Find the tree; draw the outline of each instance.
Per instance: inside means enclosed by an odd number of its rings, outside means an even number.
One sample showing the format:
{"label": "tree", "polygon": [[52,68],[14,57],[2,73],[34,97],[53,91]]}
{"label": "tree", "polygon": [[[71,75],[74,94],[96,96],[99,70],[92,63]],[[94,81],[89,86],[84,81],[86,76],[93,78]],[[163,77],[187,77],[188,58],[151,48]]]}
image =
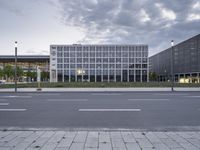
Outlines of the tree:
{"label": "tree", "polygon": [[0,78],[3,78],[4,77],[4,73],[3,69],[0,68]]}
{"label": "tree", "polygon": [[13,77],[14,77],[14,71],[12,66],[10,65],[8,65],[4,67],[3,71],[6,77],[6,80],[8,80]]}
{"label": "tree", "polygon": [[29,70],[26,74],[27,78],[29,78],[29,81],[33,81],[31,80],[34,79],[37,77],[37,73],[35,72],[30,72]]}
{"label": "tree", "polygon": [[150,81],[157,81],[157,74],[155,72],[151,72],[150,71],[149,76]]}
{"label": "tree", "polygon": [[17,67],[17,77],[19,78],[23,76],[24,74],[24,72],[22,68],[21,67]]}
{"label": "tree", "polygon": [[41,80],[44,81],[48,81],[49,77],[49,72],[42,71],[41,74]]}

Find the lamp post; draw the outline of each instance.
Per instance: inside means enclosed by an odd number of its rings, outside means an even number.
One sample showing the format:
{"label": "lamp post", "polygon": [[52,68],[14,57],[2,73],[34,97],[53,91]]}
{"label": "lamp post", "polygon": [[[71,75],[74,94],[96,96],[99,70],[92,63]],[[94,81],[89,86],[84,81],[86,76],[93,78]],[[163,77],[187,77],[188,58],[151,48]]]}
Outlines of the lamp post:
{"label": "lamp post", "polygon": [[16,74],[14,74],[15,78],[14,76],[15,84],[15,92],[17,92],[17,41],[15,41],[15,69],[14,73]]}
{"label": "lamp post", "polygon": [[174,89],[174,50],[173,45],[174,47],[174,42],[175,41],[171,40],[171,90],[173,93]]}

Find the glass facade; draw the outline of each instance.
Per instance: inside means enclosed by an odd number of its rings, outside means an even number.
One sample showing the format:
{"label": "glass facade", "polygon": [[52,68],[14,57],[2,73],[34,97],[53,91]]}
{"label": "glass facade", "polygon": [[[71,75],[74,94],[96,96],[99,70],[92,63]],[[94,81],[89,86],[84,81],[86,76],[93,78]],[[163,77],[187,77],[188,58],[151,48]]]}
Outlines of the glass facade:
{"label": "glass facade", "polygon": [[75,44],[73,45],[50,45],[50,82],[76,82],[80,81],[80,82],[84,81],[91,82],[148,82],[148,45],[81,45]]}
{"label": "glass facade", "polygon": [[[17,66],[21,68],[22,68],[25,73],[28,72],[36,72],[38,66],[40,67],[41,71],[48,72],[49,72],[49,62],[50,58],[49,55],[18,55],[17,60]],[[9,65],[13,67],[15,66],[15,57],[12,55],[1,55],[0,58],[0,67],[2,70],[5,66]],[[24,81],[28,81],[28,80],[25,76],[23,80]],[[33,80],[36,81],[36,78]]]}

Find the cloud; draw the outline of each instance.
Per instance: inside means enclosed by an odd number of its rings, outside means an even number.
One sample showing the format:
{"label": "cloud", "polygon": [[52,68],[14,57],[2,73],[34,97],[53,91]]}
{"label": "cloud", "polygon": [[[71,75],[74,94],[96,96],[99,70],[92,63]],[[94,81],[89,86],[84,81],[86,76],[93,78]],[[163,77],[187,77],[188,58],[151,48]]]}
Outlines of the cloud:
{"label": "cloud", "polygon": [[[40,41],[40,46],[43,43],[47,44],[44,39],[49,39],[58,43],[58,39],[67,43],[74,42],[86,44],[90,43],[92,44],[96,43],[101,44],[103,43],[108,44],[110,43],[115,44],[128,44],[143,43],[149,45],[150,55],[154,54],[169,47],[172,39],[177,43],[195,35],[200,33],[199,23],[200,25],[200,0],[153,0],[155,1],[147,0],[71,0],[42,0],[44,1],[36,0],[14,0],[10,2],[7,0],[0,0],[0,12],[2,9],[8,13],[9,11],[9,15],[5,17],[10,24],[9,20],[13,15],[10,18],[10,13],[17,15],[26,15],[26,17],[14,18],[19,27],[23,27],[22,31],[27,28],[31,31],[36,28],[40,29],[37,35],[32,34],[28,34],[31,41],[33,36],[38,39],[36,36],[44,37]],[[45,49],[42,46],[37,49]],[[19,24],[19,22],[24,22],[24,24]],[[5,23],[4,28],[8,27]],[[26,39],[27,35],[23,35]]]}
{"label": "cloud", "polygon": [[196,2],[191,5],[191,9],[187,17],[187,21],[191,22],[192,21],[200,21],[200,1]]}
{"label": "cloud", "polygon": [[140,18],[141,22],[147,22],[151,20],[151,19],[147,13],[144,9],[141,9],[140,14],[141,20]]}
{"label": "cloud", "polygon": [[192,13],[193,14],[189,14],[187,20],[190,21],[200,20],[200,14],[196,14]]}
{"label": "cloud", "polygon": [[199,19],[200,15],[198,14],[197,9],[199,9],[200,2],[196,2],[192,0],[173,1],[167,0],[155,0],[154,2],[145,0],[144,1],[136,0],[131,1],[127,0],[117,0],[113,1],[107,0],[69,0],[67,1],[63,0],[59,0],[60,6],[62,6],[62,18],[66,25],[76,26],[83,29],[85,33],[85,37],[81,40],[77,42],[82,43],[123,43],[127,44],[142,43],[148,44],[150,49],[150,53],[153,54],[166,48],[170,46],[171,39],[175,39],[175,42],[179,42],[199,33],[200,29],[197,25],[199,23]]}
{"label": "cloud", "polygon": [[175,12],[171,10],[166,8],[160,3],[156,3],[155,5],[159,10],[161,13],[162,18],[164,19],[171,20],[175,20],[176,19],[176,15]]}

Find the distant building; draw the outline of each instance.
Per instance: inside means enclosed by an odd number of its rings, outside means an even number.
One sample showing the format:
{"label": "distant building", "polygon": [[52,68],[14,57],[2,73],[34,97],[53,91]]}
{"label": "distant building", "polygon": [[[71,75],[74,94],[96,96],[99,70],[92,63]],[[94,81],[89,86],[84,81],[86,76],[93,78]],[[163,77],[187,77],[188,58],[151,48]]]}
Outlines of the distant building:
{"label": "distant building", "polygon": [[[29,71],[36,70],[37,68],[37,66],[39,66],[44,69],[44,70],[49,71],[49,55],[18,55],[17,58],[17,62],[18,62],[17,64],[20,68],[21,66],[24,71]],[[9,65],[14,66],[15,62],[15,56],[13,55],[0,55],[0,67],[2,68],[7,65]]]}
{"label": "distant building", "polygon": [[75,82],[79,81],[96,82],[148,82],[148,45],[85,45],[75,44],[73,45],[50,45],[50,82]]}
{"label": "distant building", "polygon": [[[50,58],[49,55],[18,55],[17,60],[17,66],[18,66],[23,69],[24,72],[36,72],[37,70],[37,66],[39,66],[40,67],[42,71],[49,72],[49,62]],[[10,65],[14,67],[15,63],[15,56],[13,55],[0,55],[0,68],[4,69],[3,68],[7,65]],[[24,80],[26,80],[25,78]]]}
{"label": "distant building", "polygon": [[200,83],[200,34],[178,44],[173,47],[173,52],[172,54],[172,49],[171,47],[155,55],[150,57],[150,72],[153,73],[153,72],[157,74],[159,82],[160,81],[169,81],[171,78],[172,72],[171,74],[171,70],[172,64],[174,67],[174,78],[176,82],[185,83]]}

